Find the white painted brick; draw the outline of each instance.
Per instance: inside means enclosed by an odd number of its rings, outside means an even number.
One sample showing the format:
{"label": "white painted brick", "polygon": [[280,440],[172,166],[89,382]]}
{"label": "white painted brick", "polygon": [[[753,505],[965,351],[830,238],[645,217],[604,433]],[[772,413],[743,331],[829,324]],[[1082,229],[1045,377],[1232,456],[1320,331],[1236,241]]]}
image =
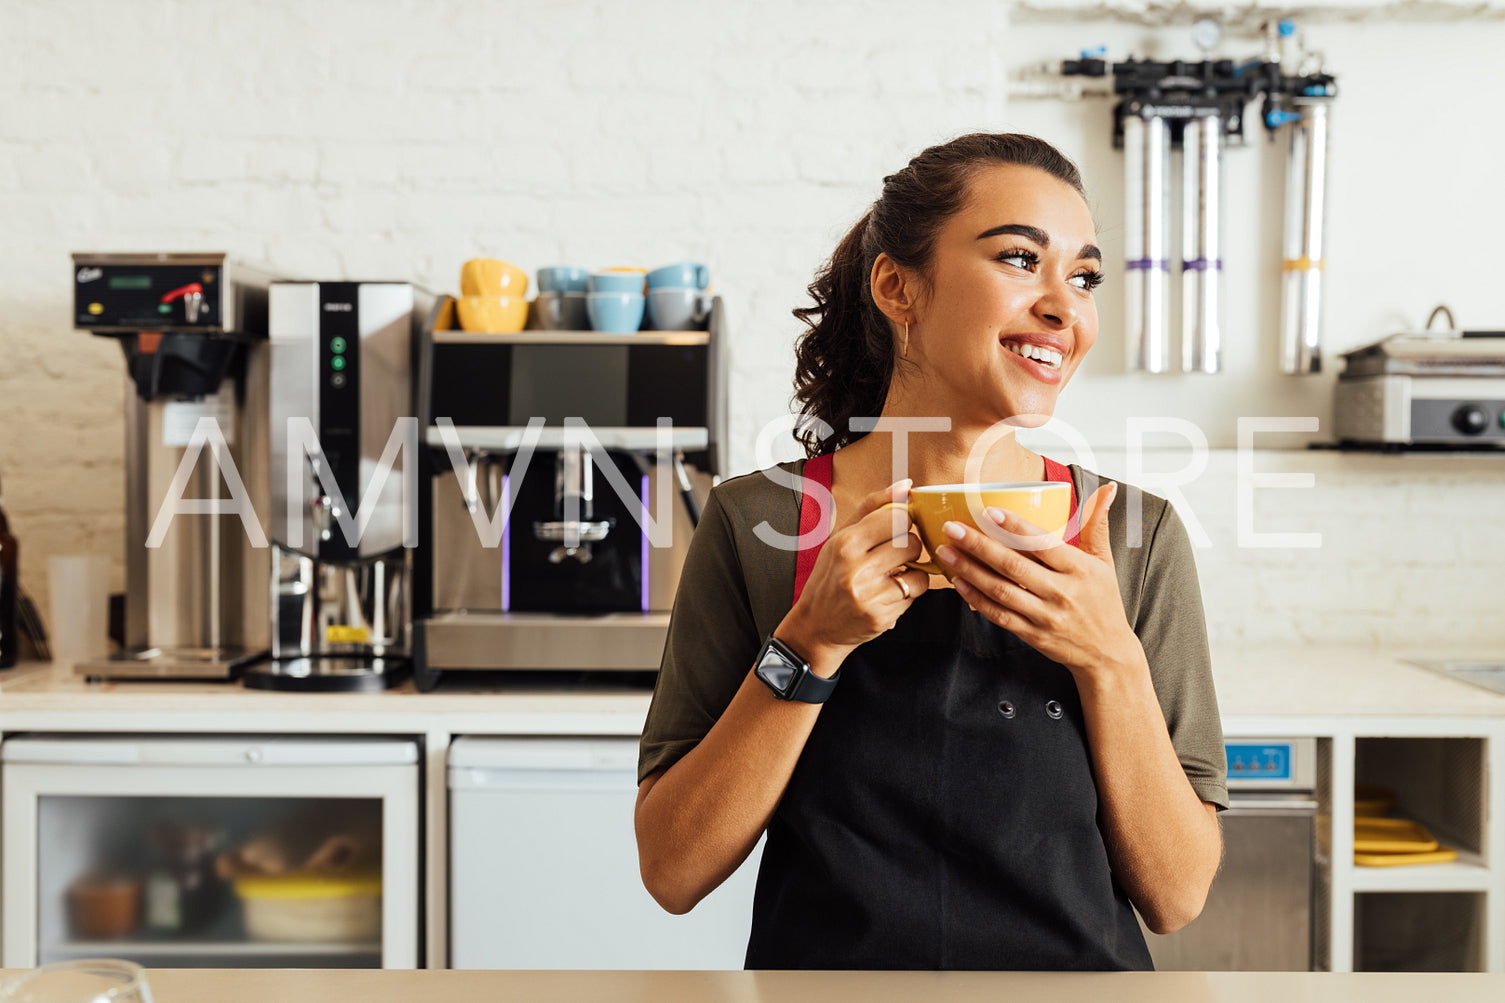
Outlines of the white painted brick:
{"label": "white painted brick", "polygon": [[405,186],[437,187],[447,191],[492,190],[507,184],[506,157],[497,155],[502,151],[473,142],[448,141],[448,142],[406,146],[397,153],[399,183]]}
{"label": "white painted brick", "polygon": [[[747,469],[757,429],[787,407],[797,306],[814,271],[879,190],[880,180],[925,146],[959,133],[1023,123],[1082,162],[1110,265],[1122,247],[1121,156],[1107,147],[1108,103],[1008,102],[1008,78],[1016,67],[1066,57],[1092,40],[1163,55],[1185,50],[1184,28],[1155,32],[1119,22],[1010,25],[1004,3],[964,0],[929,18],[902,0],[810,5],[784,0],[709,8],[692,0],[491,5],[340,0],[185,6],[176,0],[51,3],[36,0],[0,13],[0,456],[29,538],[25,574],[37,575],[50,548],[119,549],[121,364],[115,345],[71,331],[67,252],[78,248],[226,248],[291,273],[412,279],[454,290],[460,261],[477,254],[500,255],[531,271],[546,263],[653,265],[689,257],[711,263],[727,302],[733,387],[731,469]],[[1214,545],[1196,554],[1213,637],[1399,641],[1465,637],[1502,640],[1487,587],[1505,561],[1505,534],[1475,523],[1505,496],[1505,476],[1476,460],[1278,454],[1261,457],[1261,469],[1316,470],[1316,488],[1256,495],[1257,529],[1324,533],[1321,551],[1239,549],[1234,454],[1222,452],[1186,497]],[[1391,52],[1406,51],[1417,71],[1462,94],[1505,89],[1500,22],[1392,27],[1373,22],[1310,29],[1345,83],[1334,135],[1329,356],[1421,319],[1442,298],[1468,323],[1496,323],[1491,287],[1441,255],[1408,262],[1407,284],[1372,263],[1370,250],[1394,239],[1367,209],[1377,198],[1433,219],[1442,247],[1473,241],[1472,221],[1505,215],[1505,196],[1487,173],[1502,153],[1498,136],[1438,112],[1393,75]],[[1117,287],[1100,299],[1103,339],[1064,401],[1062,412],[1100,441],[1148,406],[1198,419],[1216,443],[1231,444],[1236,414],[1329,413],[1332,372],[1298,381],[1272,375],[1279,215],[1263,202],[1281,184],[1279,152],[1256,139],[1224,158],[1234,199],[1229,214],[1229,371],[1208,381],[1135,379],[1118,364],[1123,316]],[[1424,205],[1393,177],[1437,173]],[[1413,125],[1411,144],[1397,149],[1387,124],[1399,113]],[[1447,146],[1458,154],[1440,167],[1425,152]],[[60,493],[78,500],[69,512],[45,508]],[[1432,539],[1396,527],[1433,524]]]}
{"label": "white painted brick", "polygon": [[720,151],[723,183],[730,188],[741,188],[778,182],[797,174],[794,151],[770,137],[739,137],[735,141],[722,145]]}
{"label": "white painted brick", "polygon": [[377,143],[368,139],[364,141],[332,141],[321,143],[318,149],[318,161],[317,176],[321,184],[338,188],[348,185],[397,185],[400,173],[399,160],[400,151],[392,148],[391,144]]}
{"label": "white painted brick", "polygon": [[275,263],[275,269],[281,275],[289,278],[320,279],[348,278],[344,271],[345,265],[332,242],[324,233],[314,230],[294,231],[273,236],[268,241],[265,259]]}
{"label": "white painted brick", "polygon": [[34,193],[18,188],[0,195],[0,217],[8,234],[6,239],[19,248],[34,249],[37,241],[64,234],[75,236],[87,231],[92,208],[71,193],[65,194],[60,192]]}
{"label": "white painted brick", "polygon": [[277,185],[291,183],[310,185],[318,178],[321,160],[319,148],[311,143],[285,141],[281,142],[254,143],[249,149],[246,168],[248,177],[257,182]]}
{"label": "white painted brick", "polygon": [[328,234],[368,232],[372,230],[388,230],[394,225],[402,200],[391,186],[349,185],[338,188],[338,193],[323,196],[319,201],[321,220]]}
{"label": "white painted brick", "polygon": [[[108,148],[94,150],[90,158],[93,164],[93,171],[107,196],[142,196],[159,195],[166,189],[176,185],[172,171],[173,151],[170,145],[160,140],[138,136],[125,138],[110,144]],[[80,153],[75,147],[74,157]]]}
{"label": "white painted brick", "polygon": [[94,182],[91,159],[79,156],[76,147],[54,141],[31,145],[16,157],[13,164],[18,176],[19,186],[30,193],[46,193],[84,189],[92,186]]}
{"label": "white painted brick", "polygon": [[390,199],[391,225],[399,231],[446,231],[468,234],[502,233],[543,230],[549,223],[548,205],[533,197],[490,192],[456,193],[424,191]]}

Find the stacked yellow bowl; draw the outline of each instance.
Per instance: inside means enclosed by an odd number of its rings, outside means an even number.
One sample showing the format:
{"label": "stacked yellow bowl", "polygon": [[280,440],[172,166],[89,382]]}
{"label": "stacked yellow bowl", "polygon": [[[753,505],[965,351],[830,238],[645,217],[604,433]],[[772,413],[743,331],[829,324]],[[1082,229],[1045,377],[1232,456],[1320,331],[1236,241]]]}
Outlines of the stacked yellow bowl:
{"label": "stacked yellow bowl", "polygon": [[528,303],[526,296],[529,281],[526,273],[512,264],[493,258],[477,258],[466,261],[461,270],[461,296],[456,304],[461,328],[468,332],[495,333],[515,333],[523,330],[528,316]]}

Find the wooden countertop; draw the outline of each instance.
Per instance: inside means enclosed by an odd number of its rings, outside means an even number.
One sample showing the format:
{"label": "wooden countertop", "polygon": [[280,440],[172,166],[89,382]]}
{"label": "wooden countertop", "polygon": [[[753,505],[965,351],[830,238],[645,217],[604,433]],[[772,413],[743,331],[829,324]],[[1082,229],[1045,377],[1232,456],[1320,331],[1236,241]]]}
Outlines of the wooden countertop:
{"label": "wooden countertop", "polygon": [[544,972],[149,969],[147,978],[157,1003],[322,1003],[336,999],[391,1003],[441,999],[449,1003],[485,1003],[506,998],[541,1003],[575,1001],[678,1003],[802,1003],[812,1000],[834,1003],[912,1003],[920,1001],[1048,1000],[1057,1003],[1111,999],[1121,1003],[1265,1003],[1414,1003],[1418,1000],[1445,1000],[1449,1003],[1496,1003],[1505,996],[1505,975],[1449,974],[1199,973],[774,972]]}

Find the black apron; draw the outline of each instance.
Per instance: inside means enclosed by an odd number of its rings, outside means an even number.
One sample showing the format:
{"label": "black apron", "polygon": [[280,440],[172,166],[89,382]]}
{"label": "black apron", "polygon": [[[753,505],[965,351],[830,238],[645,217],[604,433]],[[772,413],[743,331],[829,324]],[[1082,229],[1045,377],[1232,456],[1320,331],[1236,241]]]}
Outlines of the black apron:
{"label": "black apron", "polygon": [[952,589],[936,589],[921,595],[890,631],[856,649],[842,665],[840,684],[823,707],[770,824],[757,882],[747,969],[1147,970],[1154,967],[1130,903],[1113,877],[1097,819],[1098,805],[1080,701],[1070,672],[971,610]]}

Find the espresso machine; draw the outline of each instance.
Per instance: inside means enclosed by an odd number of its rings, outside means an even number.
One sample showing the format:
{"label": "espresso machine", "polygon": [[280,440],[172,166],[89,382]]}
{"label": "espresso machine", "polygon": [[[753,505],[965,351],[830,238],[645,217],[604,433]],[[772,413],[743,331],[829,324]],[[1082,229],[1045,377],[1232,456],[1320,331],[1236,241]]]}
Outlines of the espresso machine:
{"label": "espresso machine", "polygon": [[266,411],[268,402],[267,303],[270,275],[215,253],[74,253],[74,327],[119,341],[126,363],[126,581],[123,648],[105,659],[77,663],[75,673],[94,678],[227,678],[267,652],[269,574],[262,517],[268,506]]}
{"label": "espresso machine", "polygon": [[477,334],[449,329],[446,310],[421,347],[419,385],[431,479],[427,491],[431,536],[420,560],[430,571],[431,604],[414,622],[413,662],[416,685],[428,691],[450,672],[654,672],[659,666],[673,600],[692,533],[719,466],[727,402],[721,357],[723,307],[715,297],[705,330],[622,334],[528,330],[515,334]]}
{"label": "espresso machine", "polygon": [[430,326],[433,298],[407,282],[274,282],[270,294],[270,394],[268,430],[271,442],[271,658],[246,669],[243,682],[254,688],[323,692],[380,690],[399,683],[408,673],[414,581],[413,551],[419,544],[419,424],[412,407],[416,333]]}

